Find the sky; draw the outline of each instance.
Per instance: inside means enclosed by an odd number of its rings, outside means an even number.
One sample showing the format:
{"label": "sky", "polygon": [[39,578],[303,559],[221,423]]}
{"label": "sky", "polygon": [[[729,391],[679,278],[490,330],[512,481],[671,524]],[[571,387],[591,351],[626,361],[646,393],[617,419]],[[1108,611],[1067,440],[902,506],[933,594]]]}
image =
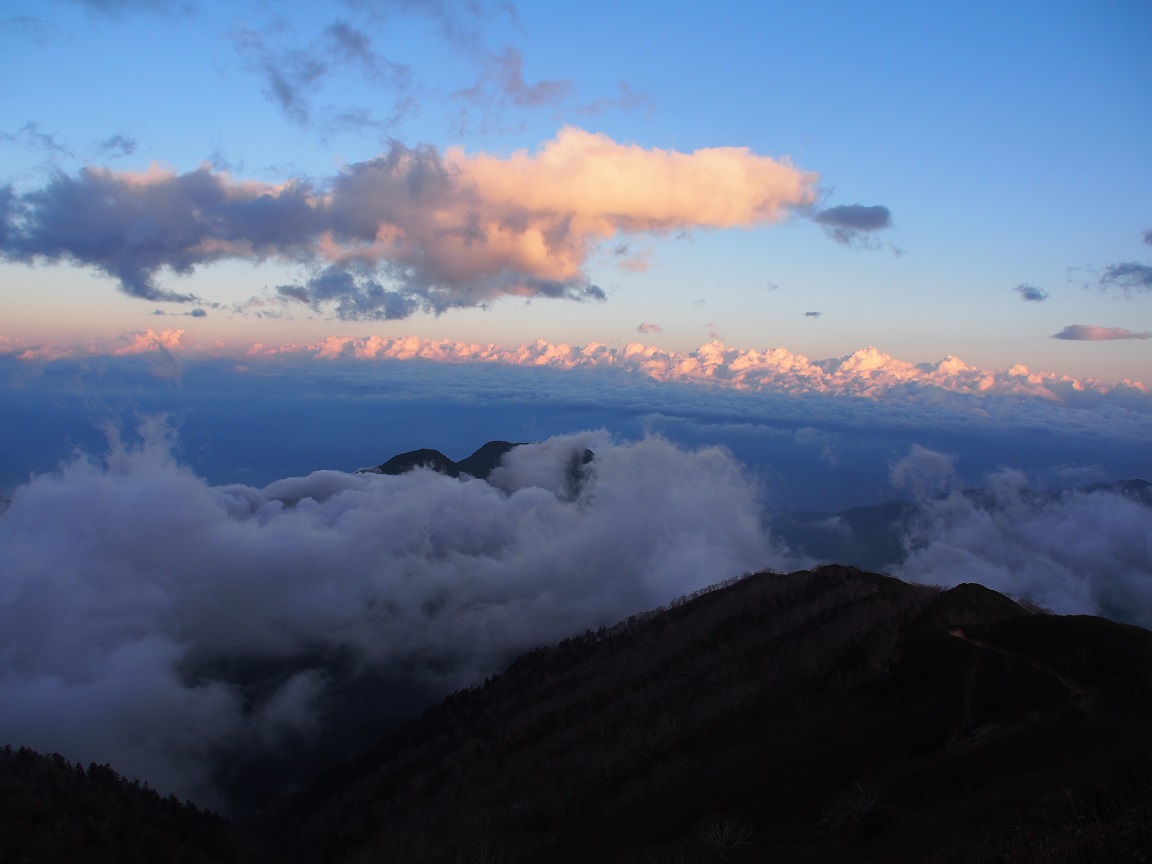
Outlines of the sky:
{"label": "sky", "polygon": [[[1152,479],[1152,96],[1152,9],[1145,3],[964,3],[509,4],[459,0],[347,0],[329,3],[167,0],[7,0],[0,20],[0,741],[103,764],[211,806],[229,807],[227,772],[239,757],[311,764],[339,741],[497,671],[519,652],[623,619],[746,572],[803,568],[832,558],[789,546],[772,521],[784,510],[818,534],[847,538],[848,510],[902,499],[909,507],[888,572],[940,586],[974,580],[1060,613],[1089,613],[1152,627],[1152,506],[1124,481]],[[520,443],[488,482],[419,470],[397,478],[359,471],[427,446],[459,461],[490,439]],[[569,468],[588,448],[596,454],[573,487]]]}
{"label": "sky", "polygon": [[405,336],[488,344],[647,345],[686,353],[715,339],[746,351],[781,347],[815,361],[870,347],[912,364],[951,356],[983,369],[1028,368],[1113,382],[1152,379],[1152,168],[1145,154],[1152,127],[1152,11],[1139,2],[972,4],[733,3],[716,10],[693,4],[496,4],[447,0],[198,3],[187,0],[13,1],[0,18],[1,334],[12,348],[104,344],[149,329],[183,329],[186,346],[305,345],[330,337]]}

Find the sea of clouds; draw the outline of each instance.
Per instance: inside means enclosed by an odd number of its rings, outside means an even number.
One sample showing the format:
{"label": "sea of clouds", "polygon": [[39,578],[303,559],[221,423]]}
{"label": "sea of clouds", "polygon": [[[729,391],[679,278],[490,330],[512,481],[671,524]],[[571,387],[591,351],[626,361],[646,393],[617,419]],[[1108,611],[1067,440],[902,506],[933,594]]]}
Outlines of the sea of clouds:
{"label": "sea of clouds", "polygon": [[[420,469],[402,476],[322,471],[257,488],[241,485],[212,486],[173,458],[167,427],[151,422],[137,445],[115,442],[104,460],[80,456],[16,489],[0,525],[0,740],[112,764],[161,788],[212,800],[212,762],[233,747],[277,746],[287,737],[322,733],[332,664],[301,665],[300,657],[351,656],[354,663],[421,679],[440,693],[482,680],[521,651],[626,617],[735,574],[785,561],[760,528],[757,486],[722,448],[683,450],[660,438],[619,443],[593,432],[515,449],[488,481],[458,480]],[[240,661],[265,670],[267,687],[232,681],[223,669]],[[575,496],[566,469],[587,447],[597,454]]]}
{"label": "sea of clouds", "polygon": [[[1077,486],[1148,475],[1148,412],[1143,402],[1094,402],[1072,406],[1045,399],[921,390],[890,399],[748,392],[621,376],[609,370],[544,370],[399,361],[326,365],[218,361],[182,364],[179,381],[155,376],[157,358],[122,357],[4,365],[3,428],[11,465],[31,452],[30,468],[4,485],[0,517],[0,741],[100,763],[202,803],[226,807],[230,790],[221,773],[237,759],[305,752],[351,727],[347,712],[401,716],[458,687],[479,683],[521,651],[613,622],[745,571],[797,569],[826,559],[815,550],[799,556],[772,534],[766,512],[783,505],[835,511],[899,497],[915,504],[891,572],[908,580],[947,585],[974,580],[1062,613],[1091,613],[1152,627],[1152,506],[1128,490]],[[513,450],[489,481],[457,480],[423,470],[397,477],[355,472],[408,448],[435,446],[456,460],[493,438],[540,442]],[[573,488],[567,469],[588,448],[597,454]]]}

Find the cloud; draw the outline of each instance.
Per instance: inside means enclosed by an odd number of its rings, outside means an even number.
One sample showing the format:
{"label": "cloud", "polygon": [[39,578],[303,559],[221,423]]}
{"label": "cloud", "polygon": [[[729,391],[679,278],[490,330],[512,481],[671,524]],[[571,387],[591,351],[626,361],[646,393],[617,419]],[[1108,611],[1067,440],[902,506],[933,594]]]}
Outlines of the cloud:
{"label": "cloud", "polygon": [[953,457],[926,448],[915,443],[906,457],[892,464],[890,471],[890,482],[896,489],[909,493],[914,500],[924,500],[932,498],[953,488],[957,480]]}
{"label": "cloud", "polygon": [[156,316],[166,316],[172,314],[184,317],[202,318],[208,315],[207,311],[202,308],[198,307],[188,311],[177,313],[170,313],[161,309],[154,310],[152,314]]}
{"label": "cloud", "polygon": [[197,266],[228,258],[304,257],[321,227],[309,187],[299,183],[276,187],[253,183],[234,183],[227,175],[204,168],[178,175],[155,167],[145,174],[119,173],[99,168],[84,168],[74,176],[57,173],[45,187],[20,195],[9,205],[3,254],[9,261],[26,262],[64,260],[93,267],[117,279],[121,290],[130,295],[154,301],[192,302],[198,298],[158,287],[154,277],[164,267],[179,275],[192,272]]}
{"label": "cloud", "polygon": [[887,206],[873,205],[850,204],[837,206],[815,211],[811,217],[813,221],[820,225],[830,237],[842,244],[855,247],[874,248],[874,242],[870,235],[874,232],[890,228],[892,224],[891,213]]}
{"label": "cloud", "polygon": [[819,311],[809,311],[804,313],[804,317],[813,318],[813,319],[818,318],[823,314]]}
{"label": "cloud", "polygon": [[[348,21],[336,20],[323,29],[320,36],[302,45],[296,40],[294,27],[283,21],[278,21],[260,30],[244,28],[235,37],[237,50],[245,57],[250,68],[264,80],[264,93],[288,120],[301,127],[319,126],[326,135],[350,126],[374,127],[380,133],[386,132],[415,108],[412,99],[413,71],[405,65],[391,62],[376,52],[369,32]],[[325,81],[337,70],[357,70],[382,96],[377,103],[392,102],[386,118],[374,118],[368,109],[326,103],[318,107],[315,103],[321,96]]]}
{"label": "cloud", "polygon": [[1140,340],[1152,338],[1152,332],[1147,331],[1135,332],[1122,328],[1116,327],[1112,328],[1081,324],[1066,325],[1060,332],[1054,334],[1050,338],[1075,341],[1094,341],[1127,340],[1135,339]]}
{"label": "cloud", "polygon": [[[523,78],[523,57],[521,52],[508,45],[501,53],[487,57],[485,73],[476,85],[457,94],[458,97],[470,101],[482,101],[489,104],[493,99],[500,102],[506,102],[518,107],[554,106],[573,92],[572,83],[566,80],[542,81],[529,85]],[[494,89],[494,94],[487,92]]]}
{"label": "cloud", "polygon": [[575,109],[576,114],[596,116],[609,110],[634,110],[640,108],[652,109],[651,98],[647,95],[633,92],[630,86],[625,82],[621,82],[618,86],[619,93],[618,97],[602,97]]}
{"label": "cloud", "polygon": [[938,391],[974,396],[1000,395],[1038,398],[1055,402],[1089,393],[1132,392],[1143,395],[1142,385],[1128,380],[1115,387],[1096,380],[1032,371],[1020,363],[1005,370],[980,369],[951,356],[934,363],[915,363],[895,358],[869,346],[842,357],[814,361],[781,347],[760,350],[731,347],[716,339],[690,352],[678,352],[634,342],[616,350],[595,342],[580,346],[542,341],[509,348],[499,346],[405,337],[400,338],[335,336],[297,350],[316,359],[392,360],[417,357],[444,362],[486,362],[571,369],[610,367],[662,381],[706,383],[736,390],[767,392],[816,393],[888,399]]}
{"label": "cloud", "polygon": [[100,147],[102,152],[109,158],[116,158],[125,157],[134,154],[137,148],[137,142],[133,139],[127,137],[121,134],[115,134],[101,142]]}
{"label": "cloud", "polygon": [[[539,341],[515,346],[428,339],[414,336],[392,337],[374,336],[330,336],[315,343],[226,347],[221,344],[199,345],[193,340],[180,343],[183,351],[226,358],[249,355],[292,356],[302,361],[392,362],[418,358],[449,364],[495,364],[564,370],[610,369],[628,375],[664,382],[708,385],[713,396],[721,389],[746,392],[861,397],[880,402],[907,400],[942,403],[948,393],[957,396],[956,405],[969,405],[962,397],[1028,399],[1056,405],[1097,405],[1107,401],[1152,412],[1146,385],[1128,378],[1115,383],[1037,370],[1018,363],[1004,370],[974,367],[951,355],[934,362],[911,363],[868,346],[843,356],[815,360],[782,347],[750,349],[728,346],[719,336],[687,353],[635,342],[616,349],[599,342],[577,345]],[[332,271],[314,302],[345,302],[375,309],[379,318],[384,318],[388,302],[357,294],[359,284]],[[110,353],[108,342],[87,341],[82,345],[37,345],[11,340],[6,351],[15,355],[31,349],[53,356],[72,357]],[[301,302],[313,302],[307,286],[279,286],[279,291]],[[1071,333],[1114,330],[1071,324]]]}
{"label": "cloud", "polygon": [[1124,262],[1106,267],[1099,279],[1097,284],[1101,290],[1116,288],[1121,289],[1125,295],[1129,296],[1134,292],[1145,292],[1152,291],[1152,266],[1133,262]]}
{"label": "cloud", "polygon": [[1146,244],[1152,245],[1152,228],[1143,233],[1143,239]]}
{"label": "cloud", "polygon": [[74,176],[58,173],[43,188],[8,197],[1,253],[9,262],[66,261],[91,266],[117,279],[123,292],[146,299],[191,302],[198,298],[160,287],[155,278],[164,269],[184,275],[203,265],[226,259],[259,261],[271,258],[318,268],[304,284],[279,290],[281,296],[317,305],[333,302],[339,316],[354,318],[392,317],[394,312],[482,305],[504,295],[603,299],[603,291],[589,281],[582,268],[596,245],[616,235],[759,225],[778,221],[812,201],[815,177],[787,163],[728,146],[685,153],[620,144],[605,136],[567,127],[533,154],[520,150],[506,157],[394,144],[385,155],[350,165],[323,185],[295,179],[279,185],[234,179],[207,166],[181,175],[155,167],[141,175],[87,167]]}
{"label": "cloud", "polygon": [[903,543],[910,554],[894,575],[914,581],[951,586],[963,582],[977,582],[1017,597],[1022,597],[1060,614],[1099,614],[1147,627],[1152,626],[1152,523],[1152,506],[1107,490],[1051,493],[1032,489],[1023,473],[1004,468],[988,478],[985,488],[974,494],[955,491],[945,497],[922,501],[919,517]]}
{"label": "cloud", "polygon": [[[81,456],[18,487],[0,521],[0,571],[5,597],[0,616],[0,739],[85,761],[108,762],[164,791],[219,805],[213,772],[237,757],[253,758],[287,738],[304,744],[343,721],[337,706],[364,695],[365,682],[404,679],[437,694],[481,680],[523,650],[615,621],[742,571],[783,563],[758,521],[758,488],[725,450],[684,450],[658,438],[621,444],[596,431],[512,450],[494,485],[475,480],[459,481],[421,469],[400,477],[323,471],[258,487],[210,485],[171,457],[174,438],[162,424],[148,423],[139,446],[113,441],[104,461]],[[571,468],[589,446],[596,454],[572,499]]]}
{"label": "cloud", "polygon": [[1039,287],[1027,283],[1023,283],[1016,286],[1013,290],[1020,294],[1023,300],[1030,302],[1041,302],[1049,298],[1048,292]]}
{"label": "cloud", "polygon": [[651,333],[657,333],[662,332],[663,328],[657,324],[651,323],[643,322],[637,326],[637,332],[644,334]]}
{"label": "cloud", "polygon": [[69,148],[58,142],[55,134],[42,131],[39,123],[33,122],[27,122],[13,133],[0,132],[0,141],[15,143],[20,143],[31,149],[41,150],[47,153],[54,159],[61,156],[72,157],[73,153]]}
{"label": "cloud", "polygon": [[408,318],[420,308],[429,308],[430,304],[406,292],[386,289],[378,280],[367,278],[356,279],[352,274],[334,267],[330,267],[301,285],[280,285],[276,290],[283,297],[307,303],[318,310],[326,306],[332,306],[337,317],[347,320],[391,320]]}

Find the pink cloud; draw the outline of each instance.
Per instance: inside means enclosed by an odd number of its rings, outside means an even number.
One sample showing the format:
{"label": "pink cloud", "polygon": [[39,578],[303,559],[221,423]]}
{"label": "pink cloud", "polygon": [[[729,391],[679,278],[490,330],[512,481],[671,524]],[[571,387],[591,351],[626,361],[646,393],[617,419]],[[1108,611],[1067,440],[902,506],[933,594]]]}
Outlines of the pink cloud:
{"label": "pink cloud", "polygon": [[1066,326],[1060,333],[1053,334],[1052,338],[1065,340],[1080,341],[1144,340],[1152,338],[1152,332],[1147,331],[1135,332],[1123,328],[1115,327],[1111,328],[1092,325],[1075,324]]}
{"label": "pink cloud", "polygon": [[[603,299],[604,291],[590,284],[583,268],[596,246],[616,235],[757,226],[779,221],[814,202],[817,177],[790,164],[737,147],[702,148],[688,153],[616,142],[607,136],[568,126],[536,150],[497,155],[394,144],[386,154],[347,167],[324,183],[294,180],[279,184],[235,180],[206,166],[181,175],[155,166],[143,174],[87,167],[75,176],[56,175],[45,187],[22,196],[27,219],[3,227],[0,257],[20,262],[64,260],[98,269],[116,278],[124,292],[146,299],[193,302],[201,299],[166,290],[156,280],[161,272],[187,273],[209,263],[231,259],[329,265],[300,285],[279,286],[279,299],[334,309],[340,318],[404,318],[418,310],[481,305],[501,295]],[[645,252],[625,262],[635,270],[648,266]]]}
{"label": "pink cloud", "polygon": [[149,328],[144,332],[131,334],[126,338],[130,339],[129,343],[110,352],[112,356],[120,356],[145,353],[157,350],[173,351],[182,349],[181,341],[185,331],[180,329],[168,330],[163,330],[158,333]]}
{"label": "pink cloud", "polygon": [[1080,379],[1048,372],[1034,372],[1019,363],[1006,370],[979,369],[951,355],[935,363],[913,364],[868,347],[839,358],[814,361],[781,347],[761,351],[729,347],[717,339],[684,354],[634,342],[619,350],[594,342],[582,347],[538,341],[513,348],[410,337],[394,339],[374,337],[330,337],[305,349],[315,359],[403,360],[416,358],[444,362],[486,362],[558,368],[612,367],[664,381],[707,383],[742,390],[846,395],[879,399],[911,388],[933,388],[974,395],[997,394],[1023,396],[1060,401],[1067,392],[1093,390],[1101,393],[1121,388],[1145,393],[1144,384],[1126,379],[1114,387],[1091,378]]}

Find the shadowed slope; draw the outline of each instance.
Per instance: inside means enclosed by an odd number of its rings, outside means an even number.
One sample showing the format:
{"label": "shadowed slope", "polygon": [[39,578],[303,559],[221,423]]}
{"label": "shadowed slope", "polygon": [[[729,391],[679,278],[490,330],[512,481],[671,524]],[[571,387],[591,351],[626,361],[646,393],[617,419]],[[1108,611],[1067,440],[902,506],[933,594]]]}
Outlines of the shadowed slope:
{"label": "shadowed slope", "polygon": [[288,810],[285,823],[299,828],[288,856],[299,861],[440,860],[545,861],[754,861],[771,853],[787,860],[918,860],[947,849],[960,862],[974,839],[1043,824],[1054,837],[1070,818],[1069,805],[1147,779],[1151,747],[1144,733],[1152,716],[1152,633],[1099,619],[1033,615],[1000,594],[969,584],[945,592],[835,565],[792,575],[758,574],[665,609],[525,655],[483,687],[456,694],[360,760],[334,772]]}
{"label": "shadowed slope", "polygon": [[462,461],[456,462],[437,450],[425,448],[398,454],[375,468],[365,470],[388,475],[400,475],[418,467],[424,467],[452,477],[458,477],[465,474],[480,479],[486,479],[489,475],[500,463],[505,454],[519,444],[502,441],[489,441]]}

